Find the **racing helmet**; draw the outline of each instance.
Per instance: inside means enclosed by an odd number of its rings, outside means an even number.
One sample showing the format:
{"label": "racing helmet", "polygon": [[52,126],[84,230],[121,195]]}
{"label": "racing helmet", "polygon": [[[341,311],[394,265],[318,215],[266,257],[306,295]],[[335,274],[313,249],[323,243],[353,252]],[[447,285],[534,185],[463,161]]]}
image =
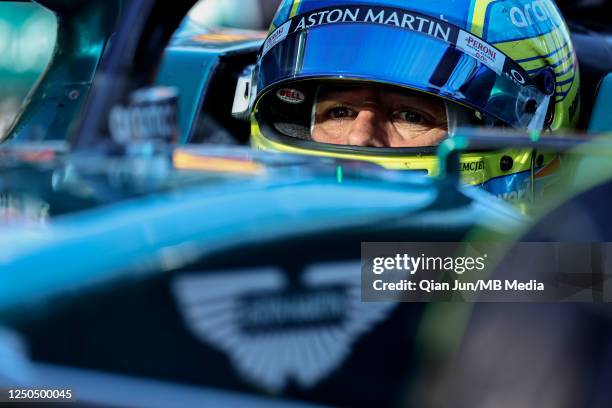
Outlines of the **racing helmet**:
{"label": "racing helmet", "polygon": [[[430,174],[436,174],[435,146],[399,147],[369,147],[318,142],[312,139],[315,106],[321,94],[340,87],[360,87],[372,85],[441,100],[445,106],[447,134],[452,137],[458,127],[471,124],[497,126],[541,132],[574,127],[578,120],[579,104],[579,71],[568,28],[553,0],[434,0],[425,2],[410,0],[284,0],[278,9],[255,66],[244,74],[236,91],[251,121],[251,144],[257,148],[286,152],[370,161],[391,169],[425,170]],[[534,170],[533,166],[544,168],[551,162],[552,156],[533,158],[531,152],[523,148],[493,152],[467,152],[462,157],[462,169],[466,183],[486,185],[489,181]],[[496,182],[506,191],[511,190],[509,179]]]}

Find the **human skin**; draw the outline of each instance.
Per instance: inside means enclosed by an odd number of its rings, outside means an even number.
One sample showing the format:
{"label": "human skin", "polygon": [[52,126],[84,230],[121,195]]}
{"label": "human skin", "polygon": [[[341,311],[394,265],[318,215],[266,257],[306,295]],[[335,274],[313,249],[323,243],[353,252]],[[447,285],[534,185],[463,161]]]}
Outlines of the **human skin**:
{"label": "human skin", "polygon": [[447,136],[447,123],[445,106],[441,99],[422,93],[393,90],[389,87],[373,85],[349,85],[322,88],[319,92],[315,106],[314,119],[311,131],[312,140],[330,144],[375,147],[420,147],[436,145]]}

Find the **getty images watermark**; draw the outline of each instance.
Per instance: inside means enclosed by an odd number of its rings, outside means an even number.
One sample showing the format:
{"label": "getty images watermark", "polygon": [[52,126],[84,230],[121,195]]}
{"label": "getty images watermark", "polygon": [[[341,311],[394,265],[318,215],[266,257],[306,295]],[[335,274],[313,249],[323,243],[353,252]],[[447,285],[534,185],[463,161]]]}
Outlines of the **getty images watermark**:
{"label": "getty images watermark", "polygon": [[410,302],[435,301],[541,302],[568,301],[593,302],[603,302],[612,301],[612,280],[608,280],[612,270],[612,248],[611,244],[505,243],[362,243],[362,300],[367,301],[401,301]]}

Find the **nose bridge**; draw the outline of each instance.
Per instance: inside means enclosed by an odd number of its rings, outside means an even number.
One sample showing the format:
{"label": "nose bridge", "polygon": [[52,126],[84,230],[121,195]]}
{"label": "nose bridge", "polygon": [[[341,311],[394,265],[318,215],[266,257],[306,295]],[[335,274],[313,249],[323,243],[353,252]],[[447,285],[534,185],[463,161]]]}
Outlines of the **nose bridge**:
{"label": "nose bridge", "polygon": [[387,141],[386,132],[383,125],[384,119],[382,113],[374,106],[366,106],[359,111],[359,112],[352,124],[348,138],[349,144],[359,146],[373,146],[380,147],[385,146]]}

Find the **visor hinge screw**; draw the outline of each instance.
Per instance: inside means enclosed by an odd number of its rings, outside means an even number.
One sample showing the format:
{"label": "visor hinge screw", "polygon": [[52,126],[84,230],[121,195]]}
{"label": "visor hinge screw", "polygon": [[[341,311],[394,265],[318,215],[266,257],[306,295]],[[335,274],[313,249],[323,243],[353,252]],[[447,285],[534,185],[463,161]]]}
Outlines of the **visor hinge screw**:
{"label": "visor hinge screw", "polygon": [[512,169],[513,165],[513,159],[509,156],[503,156],[500,161],[500,169],[505,172],[506,172]]}

